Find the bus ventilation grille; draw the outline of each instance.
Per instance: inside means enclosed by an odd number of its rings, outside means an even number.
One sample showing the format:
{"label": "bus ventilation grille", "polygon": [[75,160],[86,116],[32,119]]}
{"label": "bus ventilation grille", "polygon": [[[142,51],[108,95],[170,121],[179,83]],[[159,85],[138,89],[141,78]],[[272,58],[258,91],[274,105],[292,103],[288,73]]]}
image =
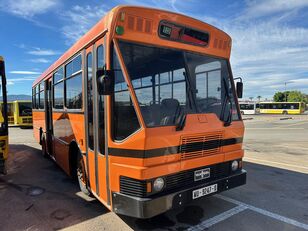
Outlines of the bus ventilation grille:
{"label": "bus ventilation grille", "polygon": [[146,181],[142,181],[138,180],[123,176],[120,176],[120,192],[127,195],[140,197],[144,197],[147,195],[146,188]]}
{"label": "bus ventilation grille", "polygon": [[221,132],[217,132],[213,133],[208,133],[200,135],[188,136],[182,137],[181,139],[181,143],[179,153],[181,153],[181,159],[188,159],[202,157],[217,154],[221,152],[221,143],[223,135],[223,133]]}
{"label": "bus ventilation grille", "polygon": [[139,17],[134,16],[132,15],[128,15],[127,26],[129,30],[137,31],[140,32],[147,33],[151,34],[153,29],[152,22],[151,20]]}

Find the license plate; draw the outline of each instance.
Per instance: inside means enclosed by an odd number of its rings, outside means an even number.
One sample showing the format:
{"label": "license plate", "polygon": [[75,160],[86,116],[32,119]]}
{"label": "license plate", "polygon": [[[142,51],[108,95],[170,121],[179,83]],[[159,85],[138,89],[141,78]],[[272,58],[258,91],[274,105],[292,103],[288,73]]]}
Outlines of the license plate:
{"label": "license plate", "polygon": [[210,177],[210,168],[206,168],[204,169],[196,170],[194,173],[194,181],[197,181],[205,179]]}
{"label": "license plate", "polygon": [[208,186],[207,186],[193,191],[192,194],[193,199],[194,199],[207,195],[212,193],[217,192],[217,184],[212,185]]}

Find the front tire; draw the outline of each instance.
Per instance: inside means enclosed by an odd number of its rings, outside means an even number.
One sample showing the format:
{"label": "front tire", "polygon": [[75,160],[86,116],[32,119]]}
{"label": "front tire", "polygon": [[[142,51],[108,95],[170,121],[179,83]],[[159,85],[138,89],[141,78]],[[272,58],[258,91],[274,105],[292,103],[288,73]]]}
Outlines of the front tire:
{"label": "front tire", "polygon": [[80,189],[85,195],[90,196],[91,194],[92,193],[88,190],[87,183],[87,179],[86,174],[85,167],[82,155],[79,150],[78,152],[77,158],[76,171],[76,175],[77,179]]}

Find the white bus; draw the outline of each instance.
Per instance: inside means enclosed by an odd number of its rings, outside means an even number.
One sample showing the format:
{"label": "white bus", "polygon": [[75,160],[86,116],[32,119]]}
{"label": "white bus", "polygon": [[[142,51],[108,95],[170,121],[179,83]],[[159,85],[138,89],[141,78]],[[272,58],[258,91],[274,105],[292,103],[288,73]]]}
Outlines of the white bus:
{"label": "white bus", "polygon": [[240,109],[240,113],[243,115],[246,115],[259,114],[260,112],[259,104],[255,102],[239,102]]}

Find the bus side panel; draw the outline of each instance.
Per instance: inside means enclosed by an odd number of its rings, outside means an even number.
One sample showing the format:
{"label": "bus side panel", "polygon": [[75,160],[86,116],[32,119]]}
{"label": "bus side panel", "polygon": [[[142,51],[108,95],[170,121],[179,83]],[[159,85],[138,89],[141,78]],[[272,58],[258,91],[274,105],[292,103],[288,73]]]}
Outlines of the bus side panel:
{"label": "bus side panel", "polygon": [[67,114],[69,123],[68,126],[67,131],[71,133],[67,135],[67,142],[69,143],[74,140],[76,141],[81,151],[81,152],[85,153],[86,151],[85,136],[85,132],[84,123],[85,125],[84,118],[84,114],[81,114],[69,113]]}
{"label": "bus side panel", "polygon": [[[89,179],[90,187],[93,192],[96,192],[96,181],[95,176],[96,178],[95,173],[95,156],[93,151],[89,150],[88,153],[88,158],[89,164],[88,162],[89,168],[88,177]],[[84,162],[87,167],[87,163],[85,159],[85,162]]]}
{"label": "bus side panel", "polygon": [[33,130],[34,136],[38,143],[40,140],[40,128],[42,128],[45,133],[45,112],[43,111],[33,110]]}
{"label": "bus side panel", "polygon": [[107,196],[106,173],[106,160],[105,156],[102,155],[98,155],[98,172],[99,190],[99,196],[102,200],[107,202]]}
{"label": "bus side panel", "polygon": [[68,174],[70,174],[69,165],[69,144],[67,141],[67,137],[69,133],[67,131],[67,123],[69,123],[67,116],[65,112],[53,112],[53,125],[54,137],[53,141],[54,147],[54,156],[59,166]]}

